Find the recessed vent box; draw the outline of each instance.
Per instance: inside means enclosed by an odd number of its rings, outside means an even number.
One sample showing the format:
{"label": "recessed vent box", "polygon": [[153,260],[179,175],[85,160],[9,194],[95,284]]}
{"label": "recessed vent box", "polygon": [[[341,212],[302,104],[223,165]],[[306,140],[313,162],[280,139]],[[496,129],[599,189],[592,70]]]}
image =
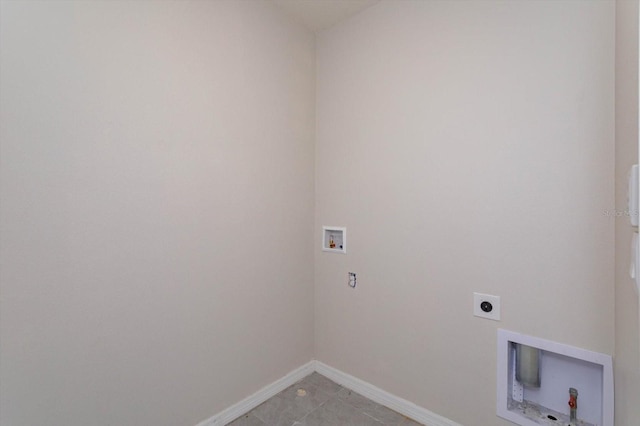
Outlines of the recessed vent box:
{"label": "recessed vent box", "polygon": [[497,415],[521,426],[555,425],[596,426],[614,426],[614,397],[612,359],[609,355],[598,353],[563,344],[503,330],[498,330]]}

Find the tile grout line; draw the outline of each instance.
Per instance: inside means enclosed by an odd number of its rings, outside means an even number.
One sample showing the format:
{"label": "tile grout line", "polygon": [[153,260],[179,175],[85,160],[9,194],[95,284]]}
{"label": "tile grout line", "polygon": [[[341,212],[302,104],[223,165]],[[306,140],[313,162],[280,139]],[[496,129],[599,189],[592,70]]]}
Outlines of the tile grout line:
{"label": "tile grout line", "polygon": [[361,413],[366,416],[367,416],[376,421],[382,425],[385,425],[385,423],[381,421],[383,420],[378,419],[375,417],[364,411],[361,412]]}
{"label": "tile grout line", "polygon": [[[361,416],[360,419],[371,419],[365,423],[372,423],[376,426],[389,426],[404,423],[388,416],[379,409],[387,409],[404,419],[408,419],[408,417],[377,402],[350,388],[336,382],[321,373],[314,372],[295,382],[277,394],[272,396],[270,400],[279,399],[287,405],[278,417],[277,423],[284,426],[301,426],[309,421],[309,415],[323,410],[338,413],[338,406],[333,409],[327,406],[330,402],[333,406],[337,404],[352,411],[352,416]],[[300,404],[297,397],[304,398],[309,397],[310,408],[306,402],[300,403],[310,411],[297,410],[300,417],[286,416],[291,418],[290,422],[284,423],[284,412],[289,411],[292,415],[293,405]],[[269,426],[269,424],[254,412],[261,406],[258,406],[246,413],[259,422],[259,426]],[[307,390],[306,396],[296,395],[296,388]],[[312,374],[318,374],[322,380],[311,378]],[[372,406],[362,404],[361,398]],[[349,399],[350,394],[355,394],[355,399]],[[318,400],[326,399],[314,407]],[[330,386],[323,380],[326,380],[335,386]],[[382,414],[382,418],[377,418]],[[269,401],[265,401],[262,405]],[[284,396],[285,391],[287,396]]]}
{"label": "tile grout line", "polygon": [[[300,423],[304,421],[309,415],[317,410],[328,402],[333,398],[337,397],[337,392],[333,395],[319,388],[320,387],[316,384],[312,382],[307,384],[314,385],[317,389],[317,391],[322,393],[329,397],[328,399],[317,406],[317,407],[313,408],[308,412],[301,418],[297,420],[295,420],[291,426],[295,426]],[[298,386],[313,373],[300,380],[291,386]],[[340,386],[341,390],[344,387]]]}
{"label": "tile grout line", "polygon": [[[315,373],[311,373],[311,374],[302,379],[294,385],[299,386],[303,389],[311,387],[315,388],[317,392],[326,396],[328,398],[316,407],[313,408],[309,411],[302,417],[294,422],[294,426],[298,422],[300,422],[307,418],[309,415],[325,405],[328,402],[337,396],[337,392],[333,393],[333,394],[327,391],[322,389],[320,384],[313,381],[308,381],[305,385],[305,380],[310,379],[308,378]],[[339,386],[341,390],[343,386]],[[320,376],[324,378],[321,374]]]}

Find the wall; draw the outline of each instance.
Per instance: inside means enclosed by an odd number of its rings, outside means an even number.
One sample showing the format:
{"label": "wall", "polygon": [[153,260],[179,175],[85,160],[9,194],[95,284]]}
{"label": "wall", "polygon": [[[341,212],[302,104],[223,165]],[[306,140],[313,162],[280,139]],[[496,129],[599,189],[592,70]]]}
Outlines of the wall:
{"label": "wall", "polygon": [[[496,331],[498,327],[610,354],[614,352],[614,221],[604,213],[614,207],[614,80],[615,2],[556,1],[552,2],[462,2],[382,1],[344,23],[320,33],[317,40],[316,183],[316,358],[464,425],[492,426],[509,424],[495,417]],[[494,322],[472,317],[472,294],[476,291],[502,296],[502,322]],[[320,252],[321,225],[347,226],[348,236],[347,255]],[[347,287],[347,271],[358,273],[358,289]]]}
{"label": "wall", "polygon": [[[620,425],[635,425],[640,415],[638,400],[640,393],[640,318],[638,308],[638,297],[632,287],[636,284],[629,278],[630,250],[632,231],[628,218],[623,215],[616,218],[616,229],[615,344],[615,357],[614,362],[616,401],[616,423]],[[638,161],[638,35],[639,8],[638,1],[618,0],[616,4],[616,186],[616,212],[627,212],[627,174],[630,167]]]}
{"label": "wall", "polygon": [[268,2],[200,1],[158,2],[10,2],[2,2],[0,29],[1,195],[0,228],[1,317],[0,416],[1,425],[194,425],[306,363],[313,357],[313,239],[314,35],[288,20]]}

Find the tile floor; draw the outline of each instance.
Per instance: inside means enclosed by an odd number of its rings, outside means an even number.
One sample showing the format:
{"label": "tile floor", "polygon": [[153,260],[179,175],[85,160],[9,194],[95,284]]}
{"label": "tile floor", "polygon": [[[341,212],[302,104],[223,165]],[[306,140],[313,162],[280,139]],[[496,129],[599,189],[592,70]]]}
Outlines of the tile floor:
{"label": "tile floor", "polygon": [[[261,405],[229,424],[228,426],[382,426],[419,426],[420,424],[339,385],[315,372],[276,395]],[[298,395],[298,389],[305,389],[306,395],[302,396]]]}

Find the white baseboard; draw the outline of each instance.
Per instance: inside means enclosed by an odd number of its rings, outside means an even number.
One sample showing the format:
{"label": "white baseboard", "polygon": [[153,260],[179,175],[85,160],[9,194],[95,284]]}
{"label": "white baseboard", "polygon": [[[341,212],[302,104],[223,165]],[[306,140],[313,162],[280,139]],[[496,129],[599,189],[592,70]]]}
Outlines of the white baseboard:
{"label": "white baseboard", "polygon": [[223,426],[231,422],[246,413],[250,411],[269,399],[310,374],[314,372],[314,361],[311,361],[291,372],[248,397],[206,420],[201,422],[196,426]]}
{"label": "white baseboard", "polygon": [[318,361],[314,361],[314,370],[335,382],[364,396],[371,400],[389,408],[414,420],[427,426],[463,426],[455,422],[432,412],[411,402],[389,393],[369,383],[352,376]]}
{"label": "white baseboard", "polygon": [[309,362],[243,400],[208,419],[201,422],[196,426],[224,426],[266,401],[272,397],[315,371],[337,383],[414,420],[427,426],[463,426],[458,423],[436,414],[411,402],[391,394],[366,382],[316,360]]}

